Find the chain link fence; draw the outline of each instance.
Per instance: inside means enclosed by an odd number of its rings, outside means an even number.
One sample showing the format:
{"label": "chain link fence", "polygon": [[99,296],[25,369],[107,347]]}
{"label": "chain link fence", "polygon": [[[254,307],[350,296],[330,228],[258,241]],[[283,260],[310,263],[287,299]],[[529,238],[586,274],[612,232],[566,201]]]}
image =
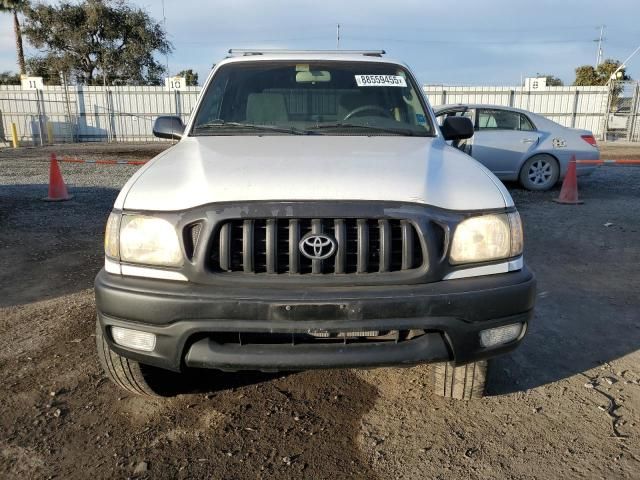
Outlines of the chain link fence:
{"label": "chain link fence", "polygon": [[15,125],[20,145],[43,145],[49,143],[105,141],[109,142],[122,141],[156,141],[152,134],[152,126],[155,118],[161,115],[178,115],[186,122],[196,102],[200,87],[188,87],[179,91],[169,91],[164,87],[135,86],[109,87],[91,86],[46,86],[41,90],[26,90],[18,86],[0,86],[0,115],[1,119],[0,138],[5,144],[11,141],[11,124]]}
{"label": "chain link fence", "polygon": [[611,84],[608,94],[605,122],[605,133],[604,138],[609,141],[621,141],[636,142],[640,141],[640,82],[632,81],[616,81]]}
{"label": "chain link fence", "polygon": [[[0,140],[8,144],[11,140],[11,129],[14,124],[21,145],[40,145],[65,142],[134,142],[161,141],[152,136],[152,124],[159,115],[178,115],[186,122],[195,105],[201,87],[188,87],[178,91],[169,91],[164,87],[134,86],[46,86],[39,90],[27,90],[19,86],[0,86]],[[616,82],[607,87],[548,87],[539,91],[521,87],[465,86],[424,86],[424,91],[433,105],[464,103],[476,103],[512,106],[535,112],[568,127],[591,130],[598,138],[610,141],[640,142],[640,84],[636,82]]]}

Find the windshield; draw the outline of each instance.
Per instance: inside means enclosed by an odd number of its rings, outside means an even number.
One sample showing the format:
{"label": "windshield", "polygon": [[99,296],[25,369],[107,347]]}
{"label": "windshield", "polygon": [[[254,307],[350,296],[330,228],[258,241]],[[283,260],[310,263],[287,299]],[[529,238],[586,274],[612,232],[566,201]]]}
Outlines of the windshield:
{"label": "windshield", "polygon": [[385,135],[432,136],[435,132],[411,77],[403,68],[392,64],[361,62],[335,62],[255,61],[234,63],[222,66],[205,92],[191,131],[193,136],[232,135]]}

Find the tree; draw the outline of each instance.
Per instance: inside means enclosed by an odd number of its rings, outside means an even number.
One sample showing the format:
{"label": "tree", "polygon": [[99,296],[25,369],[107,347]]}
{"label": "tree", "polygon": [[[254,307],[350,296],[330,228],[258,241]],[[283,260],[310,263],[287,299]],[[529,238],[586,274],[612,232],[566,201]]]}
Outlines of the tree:
{"label": "tree", "polygon": [[177,75],[177,76],[181,76],[185,77],[186,81],[186,86],[197,86],[198,84],[198,73],[195,72],[191,69],[181,70]]}
{"label": "tree", "polygon": [[564,85],[563,81],[559,78],[553,75],[543,74],[538,73],[537,72],[536,77],[541,78],[546,78],[546,85],[549,86],[564,86]]}
{"label": "tree", "polygon": [[575,81],[573,83],[574,86],[587,86],[600,85],[599,76],[594,67],[590,65],[584,65],[579,67],[575,69],[576,75]]}
{"label": "tree", "polygon": [[165,55],[173,51],[162,26],[151,18],[146,11],[129,6],[126,0],[85,0],[79,3],[62,2],[55,5],[41,4],[25,9],[24,33],[32,45],[40,51],[40,55],[30,59],[29,64],[47,72],[46,77],[52,79],[63,71],[72,82],[88,84],[100,84],[108,82],[114,84],[139,84],[160,85],[165,68],[154,58],[155,53]]}
{"label": "tree", "polygon": [[545,75],[543,76],[547,79],[546,84],[548,86],[564,86],[564,85],[563,81],[559,78],[555,76],[551,75]]}
{"label": "tree", "polygon": [[26,65],[24,55],[22,36],[21,29],[18,17],[18,13],[23,11],[23,10],[28,4],[27,0],[0,0],[0,12],[8,12],[12,13],[13,17],[14,30],[16,46],[17,57],[20,74],[26,74]]}
{"label": "tree", "polygon": [[0,85],[19,85],[21,81],[20,76],[19,74],[6,71],[1,73],[0,74]]}
{"label": "tree", "polygon": [[[576,68],[576,78],[573,84],[577,86],[605,86],[610,79],[612,74],[620,67],[621,62],[611,59],[607,59],[595,68],[589,65],[586,65]],[[619,70],[620,75],[618,80],[629,80],[632,78],[626,74],[625,67]]]}

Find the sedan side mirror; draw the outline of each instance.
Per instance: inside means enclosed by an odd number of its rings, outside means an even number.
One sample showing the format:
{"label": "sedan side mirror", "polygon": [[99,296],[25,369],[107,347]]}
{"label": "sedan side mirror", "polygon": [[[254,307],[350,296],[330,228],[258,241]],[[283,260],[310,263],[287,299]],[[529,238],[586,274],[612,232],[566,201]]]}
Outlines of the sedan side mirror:
{"label": "sedan side mirror", "polygon": [[474,127],[472,121],[466,117],[460,117],[453,116],[445,118],[445,119],[441,127],[441,131],[445,140],[461,140],[471,138],[474,134]]}
{"label": "sedan side mirror", "polygon": [[153,127],[153,135],[159,138],[174,139],[180,139],[184,132],[185,127],[180,118],[176,116],[160,116],[155,121]]}

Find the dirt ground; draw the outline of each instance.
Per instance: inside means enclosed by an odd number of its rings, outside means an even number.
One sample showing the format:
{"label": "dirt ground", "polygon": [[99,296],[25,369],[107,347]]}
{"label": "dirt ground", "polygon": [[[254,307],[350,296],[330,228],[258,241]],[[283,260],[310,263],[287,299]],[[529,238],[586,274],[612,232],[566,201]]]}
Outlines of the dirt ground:
{"label": "dirt ground", "polygon": [[[539,279],[536,315],[524,344],[515,352],[495,360],[487,399],[470,402],[449,401],[430,395],[427,388],[429,368],[316,371],[284,375],[236,374],[196,371],[172,386],[178,395],[161,401],[126,396],[104,378],[95,355],[93,280],[102,263],[102,235],[107,215],[120,187],[138,167],[62,164],[63,174],[75,199],[62,203],[45,203],[49,151],[86,158],[140,159],[150,157],[168,145],[158,143],[147,145],[77,145],[0,151],[0,381],[0,478],[221,478],[357,478],[370,479],[479,478],[520,479],[549,478],[640,478],[640,451],[640,167],[600,167],[591,177],[579,179],[584,206],[559,205],[550,201],[559,191],[534,193],[509,185],[525,225],[527,262]],[[603,146],[603,158],[640,158],[640,146]]]}

